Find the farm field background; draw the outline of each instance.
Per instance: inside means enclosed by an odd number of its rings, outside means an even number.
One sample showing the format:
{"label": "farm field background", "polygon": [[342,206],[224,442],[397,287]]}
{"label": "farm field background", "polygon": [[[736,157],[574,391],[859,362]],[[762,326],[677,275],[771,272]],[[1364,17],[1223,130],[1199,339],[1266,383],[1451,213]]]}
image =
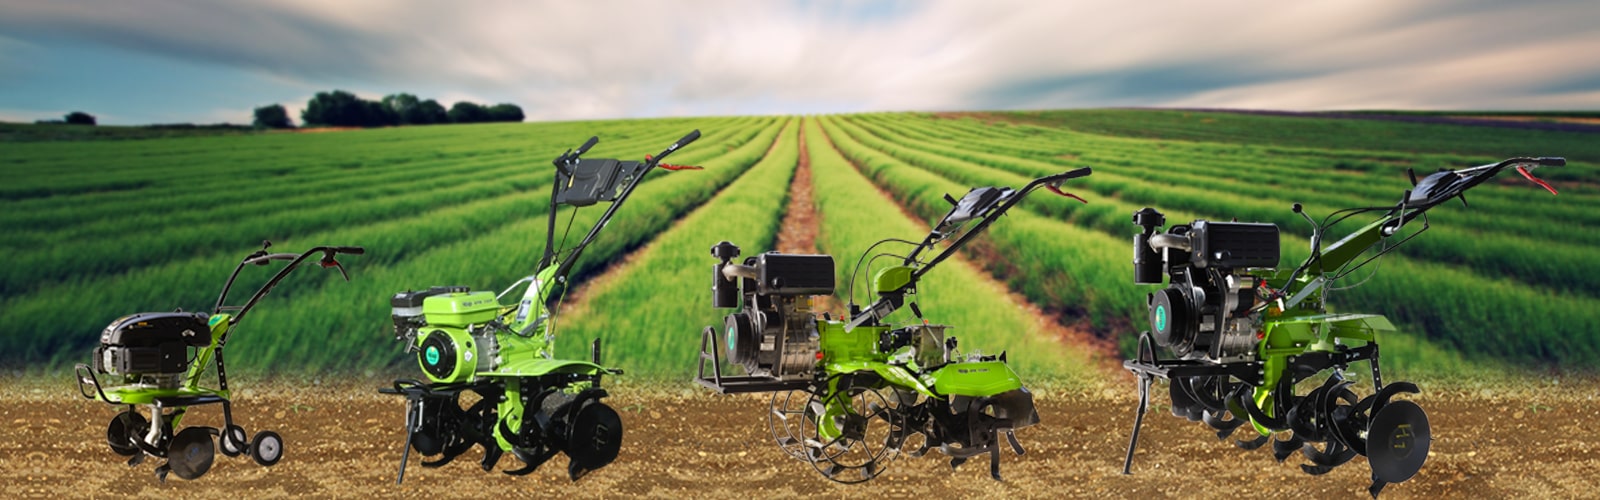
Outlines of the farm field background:
{"label": "farm field background", "polygon": [[[1021,186],[1029,178],[1088,165],[1096,174],[1066,186],[1089,204],[1036,193],[994,227],[960,265],[934,273],[921,302],[932,319],[955,325],[964,345],[992,352],[1008,349],[1025,374],[1099,379],[1126,349],[1142,324],[1145,288],[1131,285],[1131,212],[1157,206],[1173,224],[1199,218],[1276,222],[1283,230],[1286,260],[1305,256],[1309,229],[1288,207],[1297,201],[1317,216],[1345,207],[1393,203],[1408,186],[1404,173],[1481,164],[1512,156],[1566,156],[1570,165],[1538,172],[1562,191],[1557,198],[1513,175],[1471,192],[1471,207],[1444,206],[1429,213],[1434,228],[1387,259],[1370,283],[1332,296],[1336,309],[1389,314],[1404,331],[1384,338],[1385,368],[1407,375],[1465,375],[1483,371],[1581,370],[1600,365],[1600,272],[1593,247],[1600,239],[1600,195],[1592,178],[1600,156],[1600,132],[1163,110],[1078,111],[950,114],[893,113],[807,117],[729,117],[398,128],[351,131],[0,143],[0,228],[0,311],[0,364],[18,372],[57,374],[86,359],[104,325],[125,313],[174,309],[207,310],[236,261],[270,238],[279,252],[326,244],[367,246],[368,254],[343,258],[353,281],[310,267],[292,276],[247,318],[231,341],[231,368],[260,373],[365,373],[415,369],[392,337],[387,298],[397,291],[458,284],[497,291],[531,271],[543,243],[553,156],[595,134],[603,140],[587,157],[641,158],[696,127],[706,136],[671,159],[706,170],[653,173],[585,255],[558,334],[562,351],[578,355],[591,338],[603,339],[607,362],[648,378],[686,380],[698,351],[700,330],[725,312],[710,308],[707,247],[727,238],[751,255],[780,245],[795,189],[808,190],[816,208],[805,220],[816,250],[835,254],[841,286],[834,313],[842,311],[850,267],[864,246],[882,237],[917,238],[947,207],[941,196],[983,185]],[[253,290],[270,273],[247,268],[235,290]],[[591,207],[576,213],[579,229],[601,212]]]}

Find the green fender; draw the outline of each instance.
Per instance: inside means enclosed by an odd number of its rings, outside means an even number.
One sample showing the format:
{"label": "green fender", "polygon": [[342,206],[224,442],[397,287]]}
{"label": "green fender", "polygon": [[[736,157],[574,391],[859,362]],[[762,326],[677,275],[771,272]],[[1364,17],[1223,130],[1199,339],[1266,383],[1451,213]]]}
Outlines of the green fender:
{"label": "green fender", "polygon": [[[939,397],[924,384],[917,380],[910,371],[903,367],[877,361],[848,361],[825,364],[825,370],[831,375],[871,372],[879,376],[889,385],[899,389],[909,389],[931,398]],[[837,439],[843,430],[836,422],[838,418],[851,410],[831,396],[846,388],[837,387],[838,379],[830,377],[829,386],[826,390],[830,396],[827,400],[823,414],[818,419],[818,434],[825,440]]]}
{"label": "green fender", "polygon": [[550,374],[570,374],[593,375],[607,373],[607,369],[597,364],[586,361],[546,359],[524,359],[507,363],[492,371],[477,373],[481,377],[535,377]]}
{"label": "green fender", "polygon": [[931,372],[923,379],[931,382],[935,390],[940,394],[979,397],[992,396],[1023,387],[1020,378],[1006,363],[998,361],[971,362],[950,363]]}
{"label": "green fender", "polygon": [[[1273,393],[1288,365],[1288,358],[1309,352],[1333,352],[1338,348],[1335,339],[1375,342],[1378,333],[1396,331],[1395,326],[1385,316],[1373,314],[1339,313],[1317,313],[1304,315],[1291,315],[1267,321],[1263,328],[1265,340],[1259,344],[1259,353],[1264,362],[1264,372],[1263,383],[1255,389],[1252,398],[1256,405],[1271,416],[1275,397]],[[1270,435],[1273,431],[1251,418],[1252,427],[1261,435]]]}
{"label": "green fender", "polygon": [[[524,409],[521,403],[521,377],[535,377],[552,374],[568,374],[595,375],[611,372],[605,368],[592,362],[571,360],[537,359],[527,359],[508,363],[493,371],[477,373],[477,377],[505,377],[506,396],[496,408],[500,418],[512,432],[520,432],[523,423]],[[498,424],[492,433],[502,450],[512,450],[512,445],[502,433]]]}
{"label": "green fender", "polygon": [[874,361],[846,361],[848,362],[830,363],[825,367],[828,373],[833,374],[851,373],[867,371],[873,372],[880,376],[891,385],[913,390],[927,397],[940,397],[927,386],[917,379],[910,371],[903,367],[882,362]]}

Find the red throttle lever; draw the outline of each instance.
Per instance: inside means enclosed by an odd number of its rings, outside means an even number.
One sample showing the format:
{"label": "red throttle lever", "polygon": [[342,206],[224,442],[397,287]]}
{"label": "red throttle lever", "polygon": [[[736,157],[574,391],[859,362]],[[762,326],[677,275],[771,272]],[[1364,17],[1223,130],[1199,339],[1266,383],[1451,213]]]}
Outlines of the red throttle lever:
{"label": "red throttle lever", "polygon": [[1533,176],[1532,173],[1524,166],[1520,165],[1516,167],[1516,171],[1524,177],[1547,190],[1554,195],[1558,195],[1557,190],[1553,186],[1546,182]]}
{"label": "red throttle lever", "polygon": [[[656,165],[661,168],[670,171],[693,170],[703,170],[703,167],[686,165],[674,165],[663,163]],[[652,156],[647,154],[645,159],[648,161],[652,159]]]}
{"label": "red throttle lever", "polygon": [[1044,186],[1050,191],[1056,194],[1074,199],[1082,203],[1087,203],[1086,200],[1074,194],[1061,190],[1058,186],[1047,184]]}

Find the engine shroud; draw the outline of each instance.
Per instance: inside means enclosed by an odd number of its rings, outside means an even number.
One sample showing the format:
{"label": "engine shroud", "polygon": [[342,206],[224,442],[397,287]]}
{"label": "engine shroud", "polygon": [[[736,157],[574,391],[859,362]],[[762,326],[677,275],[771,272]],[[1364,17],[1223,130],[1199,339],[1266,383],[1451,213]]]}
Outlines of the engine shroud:
{"label": "engine shroud", "polygon": [[[1159,239],[1162,259],[1169,277],[1167,287],[1149,295],[1147,300],[1151,337],[1155,344],[1170,348],[1178,357],[1220,360],[1248,356],[1256,344],[1259,318],[1250,312],[1257,303],[1257,290],[1261,285],[1260,279],[1246,270],[1276,267],[1280,254],[1279,231],[1274,224],[1196,221],[1190,224],[1173,226],[1160,238],[1136,238],[1136,244],[1154,245]],[[1149,258],[1142,247],[1135,247],[1136,267]]]}
{"label": "engine shroud", "polygon": [[167,376],[181,374],[188,370],[188,349],[209,346],[212,340],[206,313],[152,312],[125,316],[114,321],[103,330],[99,345],[93,353],[93,369],[99,373],[113,375],[140,375]]}
{"label": "engine shroud", "polygon": [[[816,367],[820,348],[819,325],[811,307],[811,296],[832,294],[835,286],[834,260],[828,255],[799,255],[768,252],[744,260],[743,301],[740,310],[725,316],[722,334],[727,358],[730,362],[742,366],[749,375],[768,376],[781,380],[807,379],[811,377]],[[717,268],[717,285],[727,286],[721,263]]]}

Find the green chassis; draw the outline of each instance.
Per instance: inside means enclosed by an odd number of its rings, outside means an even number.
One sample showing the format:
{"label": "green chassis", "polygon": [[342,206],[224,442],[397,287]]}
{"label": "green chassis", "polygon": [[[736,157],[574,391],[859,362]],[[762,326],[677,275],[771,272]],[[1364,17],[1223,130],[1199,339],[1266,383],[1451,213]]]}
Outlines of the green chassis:
{"label": "green chassis", "polygon": [[[883,268],[873,276],[873,288],[880,299],[848,322],[828,319],[817,320],[819,357],[814,379],[777,380],[760,376],[723,376],[721,352],[726,351],[725,341],[714,328],[708,327],[703,334],[697,382],[720,393],[806,391],[822,401],[823,411],[815,416],[818,442],[833,443],[845,438],[848,422],[862,419],[861,409],[848,404],[854,389],[892,389],[903,406],[920,397],[945,405],[960,397],[1003,404],[1026,415],[1009,415],[999,423],[1017,454],[1023,452],[1010,429],[1038,422],[1031,400],[1019,377],[1006,362],[1005,354],[962,361],[949,359],[942,326],[932,326],[933,338],[918,345],[904,345],[884,353],[879,342],[895,328],[878,322],[906,304],[921,277],[970,241],[1038,186],[1083,201],[1058,189],[1063,181],[1091,174],[1090,168],[1081,169],[1033,180],[1021,190],[976,188],[960,200],[945,196],[955,206],[901,265]],[[997,441],[982,449],[952,448],[940,443],[942,451],[953,456],[952,467],[976,453],[991,453],[991,475],[999,480]],[[975,218],[981,221],[937,255],[925,262],[916,259],[921,252],[934,250],[936,244],[957,233],[962,225]],[[904,328],[927,331],[925,322],[919,321]],[[843,482],[836,474],[818,467],[828,479]],[[868,464],[865,480],[880,473]],[[959,442],[958,438],[940,435],[949,442]],[[920,320],[922,312],[912,303],[912,308]],[[933,445],[935,436],[930,433],[928,444]],[[900,438],[889,438],[896,447]],[[976,405],[968,411],[980,411]]]}
{"label": "green chassis", "polygon": [[[483,470],[491,470],[504,452],[510,452],[526,465],[505,473],[524,476],[561,451],[573,458],[568,471],[573,481],[613,460],[621,438],[621,424],[615,412],[598,401],[608,395],[599,385],[604,374],[622,374],[621,370],[601,366],[599,340],[594,341],[591,361],[554,359],[553,311],[549,306],[564,294],[568,274],[577,260],[650,170],[658,166],[671,170],[694,168],[661,164],[667,156],[700,137],[696,129],[660,153],[641,162],[580,159],[599,139],[593,137],[575,152],[569,150],[552,161],[558,172],[552,186],[545,249],[536,274],[520,280],[498,296],[488,292],[461,289],[427,296],[421,302],[421,324],[404,334],[397,315],[397,338],[406,343],[407,351],[414,351],[427,381],[399,380],[379,392],[406,396],[408,402],[407,437],[396,484],[403,482],[408,456],[414,447],[428,455],[443,454],[441,459],[422,462],[425,467],[440,467],[474,446],[484,446]],[[559,205],[585,206],[610,201],[610,205],[579,243],[564,253],[556,248],[555,233]],[[482,395],[480,402],[461,412],[457,400],[463,391]],[[503,305],[498,300],[526,282],[528,286],[520,302]],[[529,420],[530,410],[543,416],[546,401],[564,401],[540,422]],[[592,443],[573,443],[580,423],[589,426],[580,431],[596,433]],[[492,359],[481,359],[479,342],[492,342]],[[566,427],[568,435],[554,435],[551,427]],[[491,410],[486,401],[496,402]]]}
{"label": "green chassis", "polygon": [[[85,398],[104,402],[114,406],[128,406],[125,414],[135,414],[136,406],[150,407],[152,424],[165,427],[156,433],[162,437],[154,444],[143,437],[130,436],[137,450],[129,460],[129,465],[137,465],[147,456],[167,457],[172,431],[179,429],[189,407],[210,404],[222,404],[225,429],[239,434],[203,427],[209,434],[223,436],[225,446],[244,454],[250,454],[262,465],[274,465],[281,456],[281,438],[270,432],[258,433],[256,441],[243,443],[243,429],[235,424],[231,410],[231,397],[223,356],[224,346],[235,325],[283,279],[308,258],[319,253],[321,266],[338,268],[344,274],[343,266],[334,259],[335,254],[362,254],[365,250],[359,247],[315,247],[300,254],[268,253],[271,242],[264,242],[263,247],[241,261],[227,281],[207,322],[210,332],[209,344],[195,349],[178,387],[158,387],[129,380],[132,375],[122,376],[119,385],[105,386],[92,366],[77,363],[75,370],[79,394]],[[224,305],[240,271],[249,264],[264,265],[273,260],[291,261],[239,307]],[[276,441],[274,456],[265,457],[256,452],[257,445],[265,435]],[[200,386],[200,379],[214,364],[219,386],[214,389]],[[168,463],[156,468],[157,479],[163,480],[172,469]],[[209,459],[204,462],[188,479],[197,478],[209,469]]]}
{"label": "green chassis", "polygon": [[[1345,461],[1355,454],[1369,455],[1374,471],[1369,492],[1375,497],[1387,483],[1408,480],[1425,459],[1431,433],[1421,409],[1405,402],[1387,418],[1382,413],[1394,394],[1420,392],[1416,385],[1404,382],[1385,384],[1379,366],[1378,335],[1396,328],[1382,315],[1327,312],[1323,299],[1326,285],[1396,248],[1427,229],[1426,211],[1455,198],[1466,204],[1464,192],[1508,168],[1515,168],[1520,174],[1555,194],[1555,189],[1530,174],[1536,167],[1565,165],[1564,158],[1512,158],[1493,164],[1432,174],[1419,183],[1413,173],[1411,179],[1415,189],[1407,191],[1393,207],[1359,207],[1336,212],[1320,224],[1306,217],[1314,227],[1312,255],[1296,269],[1254,269],[1247,272],[1265,284],[1271,296],[1260,317],[1260,330],[1252,359],[1219,363],[1209,359],[1159,359],[1149,331],[1139,334],[1136,357],[1123,365],[1138,376],[1140,401],[1124,465],[1124,474],[1129,473],[1153,378],[1196,380],[1207,377],[1238,381],[1250,389],[1249,401],[1227,401],[1229,412],[1249,423],[1259,436],[1253,443],[1239,442],[1242,447],[1260,446],[1273,434],[1309,424],[1295,422],[1294,413],[1285,410],[1295,398],[1295,384],[1312,373],[1333,369],[1336,374],[1319,390],[1349,391],[1341,373],[1351,362],[1366,361],[1370,366],[1375,394],[1354,407],[1370,409],[1371,421],[1398,422],[1386,445],[1367,447],[1368,432],[1323,422],[1308,425],[1331,427],[1337,435],[1320,436],[1328,441],[1351,442]],[[1353,215],[1382,211],[1381,217],[1323,249],[1320,241],[1329,228]],[[1311,459],[1316,466],[1302,466],[1308,473],[1321,474],[1344,461]],[[1273,444],[1279,462],[1297,447],[1298,433],[1289,441]],[[1423,227],[1393,242],[1409,221],[1421,218]],[[1163,328],[1168,314],[1158,307],[1154,319],[1157,330]],[[1206,422],[1222,431],[1218,436],[1227,436],[1229,422],[1213,422],[1208,414]],[[1364,252],[1379,245],[1378,254],[1360,261]],[[1135,214],[1135,222],[1144,226],[1143,211]],[[1146,227],[1145,237],[1150,235],[1157,225]],[[1388,428],[1371,432],[1390,436]],[[1293,210],[1304,215],[1297,203]]]}

